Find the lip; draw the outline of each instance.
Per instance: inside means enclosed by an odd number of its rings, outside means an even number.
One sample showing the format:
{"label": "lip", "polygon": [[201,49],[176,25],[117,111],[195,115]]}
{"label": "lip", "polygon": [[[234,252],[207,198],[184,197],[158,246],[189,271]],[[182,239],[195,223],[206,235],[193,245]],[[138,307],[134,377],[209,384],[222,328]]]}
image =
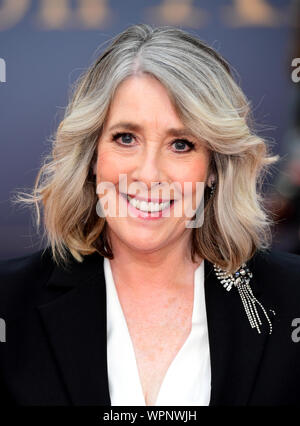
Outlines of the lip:
{"label": "lip", "polygon": [[[127,203],[128,211],[133,213],[134,214],[133,218],[139,218],[145,220],[156,220],[167,217],[171,217],[169,216],[171,215],[163,216],[163,213],[170,211],[173,207],[176,201],[177,200],[170,200],[174,202],[169,205],[169,206],[162,210],[157,212],[147,212],[137,209],[132,205],[128,202],[127,195],[123,193],[119,193],[125,201]],[[141,201],[146,201],[145,199]]]}
{"label": "lip", "polygon": [[120,193],[126,197],[128,194],[131,197],[136,199],[140,201],[144,201],[148,202],[159,203],[172,201],[176,201],[171,199],[171,200],[159,198],[143,197],[142,197],[135,195],[122,193]]}

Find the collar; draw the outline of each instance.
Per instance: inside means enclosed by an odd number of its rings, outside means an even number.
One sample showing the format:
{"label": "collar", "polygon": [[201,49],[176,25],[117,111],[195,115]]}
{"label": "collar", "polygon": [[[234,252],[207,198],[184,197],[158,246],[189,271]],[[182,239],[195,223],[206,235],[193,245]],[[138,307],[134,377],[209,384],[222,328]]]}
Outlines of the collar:
{"label": "collar", "polygon": [[[107,342],[106,289],[103,263],[105,258],[97,252],[85,257],[81,263],[74,260],[70,261],[68,268],[54,267],[48,283],[48,287],[71,288],[68,292],[62,294],[51,301],[38,307],[45,330],[71,400],[73,405],[110,405],[107,365]],[[267,327],[261,334],[251,328],[245,313],[239,294],[234,287],[229,292],[225,290],[215,275],[212,264],[204,259],[204,282],[211,365],[211,394],[210,405],[247,405],[250,398],[263,354],[264,347],[269,338]],[[258,252],[248,264],[253,276],[251,286],[255,296],[264,296],[262,288],[264,273],[260,260],[261,256]],[[268,308],[263,300],[263,305]],[[260,280],[256,279],[261,275]]]}

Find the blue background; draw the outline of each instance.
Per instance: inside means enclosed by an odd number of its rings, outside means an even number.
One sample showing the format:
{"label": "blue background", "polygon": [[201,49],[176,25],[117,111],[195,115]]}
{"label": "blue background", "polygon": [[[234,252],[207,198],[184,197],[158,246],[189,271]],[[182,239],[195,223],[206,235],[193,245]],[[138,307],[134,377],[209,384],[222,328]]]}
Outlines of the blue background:
{"label": "blue background", "polygon": [[[48,2],[27,0],[23,15],[13,23],[4,20],[4,13],[8,3],[0,0],[0,57],[6,61],[6,83],[0,83],[0,134],[1,152],[0,183],[0,258],[8,258],[30,253],[40,248],[39,237],[35,234],[30,209],[13,206],[10,200],[13,190],[32,187],[44,154],[50,150],[49,138],[61,120],[68,98],[70,84],[97,58],[99,45],[132,24],[143,22],[155,25],[177,25],[195,34],[218,50],[233,66],[239,74],[241,86],[252,103],[256,121],[271,128],[259,134],[277,142],[274,148],[275,153],[286,154],[282,141],[290,122],[292,89],[290,55],[291,36],[290,13],[291,1],[285,0],[259,1],[266,5],[273,19],[271,23],[259,22],[260,16],[254,17],[254,22],[244,22],[232,13],[232,22],[223,14],[224,6],[237,8],[243,2],[223,0],[181,1],[187,9],[186,19],[182,11],[177,12],[183,19],[175,21],[170,12],[164,19],[161,6],[177,8],[176,2],[160,0],[154,1],[128,0],[94,1],[105,6],[110,14],[110,18],[92,20],[95,13],[89,13],[86,22],[78,14],[79,1],[62,1],[59,7],[68,4],[65,20],[58,22],[62,9],[57,10],[57,18],[53,25],[41,15]],[[201,22],[201,12],[205,12],[206,20]],[[154,8],[158,15],[151,14],[149,7]]]}

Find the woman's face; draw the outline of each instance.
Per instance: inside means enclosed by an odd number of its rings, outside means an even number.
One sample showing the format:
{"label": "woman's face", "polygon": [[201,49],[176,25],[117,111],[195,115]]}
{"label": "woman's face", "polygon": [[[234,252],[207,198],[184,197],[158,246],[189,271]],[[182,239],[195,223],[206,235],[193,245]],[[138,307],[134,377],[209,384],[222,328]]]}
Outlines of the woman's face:
{"label": "woman's face", "polygon": [[[206,181],[209,162],[209,153],[200,140],[187,133],[163,85],[156,79],[148,75],[130,77],[123,81],[118,88],[112,102],[98,143],[97,160],[94,171],[97,175],[97,186],[106,182],[113,184],[104,193],[98,190],[98,196],[105,210],[109,206],[109,213],[105,213],[110,236],[129,248],[147,252],[151,252],[165,247],[190,235],[191,229],[186,227],[186,222],[194,216],[185,214],[188,203],[195,209],[197,205],[196,192],[196,182],[203,182],[199,185],[203,189]],[[133,207],[122,194],[136,195],[135,199],[142,198],[154,201],[175,199],[174,203],[163,205],[143,203]],[[157,209],[164,209],[163,213],[153,213]],[[124,212],[120,218],[119,210]],[[184,183],[188,189],[184,190]]]}

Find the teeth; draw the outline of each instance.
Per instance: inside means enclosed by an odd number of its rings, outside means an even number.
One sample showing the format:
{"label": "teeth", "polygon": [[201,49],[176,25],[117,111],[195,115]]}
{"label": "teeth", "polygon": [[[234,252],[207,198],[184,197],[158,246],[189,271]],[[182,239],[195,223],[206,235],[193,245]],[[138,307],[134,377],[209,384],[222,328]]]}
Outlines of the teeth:
{"label": "teeth", "polygon": [[130,198],[130,196],[127,196],[129,203],[137,209],[148,212],[156,212],[160,211],[164,209],[170,205],[170,202],[154,203],[152,202],[140,201],[134,198]]}

